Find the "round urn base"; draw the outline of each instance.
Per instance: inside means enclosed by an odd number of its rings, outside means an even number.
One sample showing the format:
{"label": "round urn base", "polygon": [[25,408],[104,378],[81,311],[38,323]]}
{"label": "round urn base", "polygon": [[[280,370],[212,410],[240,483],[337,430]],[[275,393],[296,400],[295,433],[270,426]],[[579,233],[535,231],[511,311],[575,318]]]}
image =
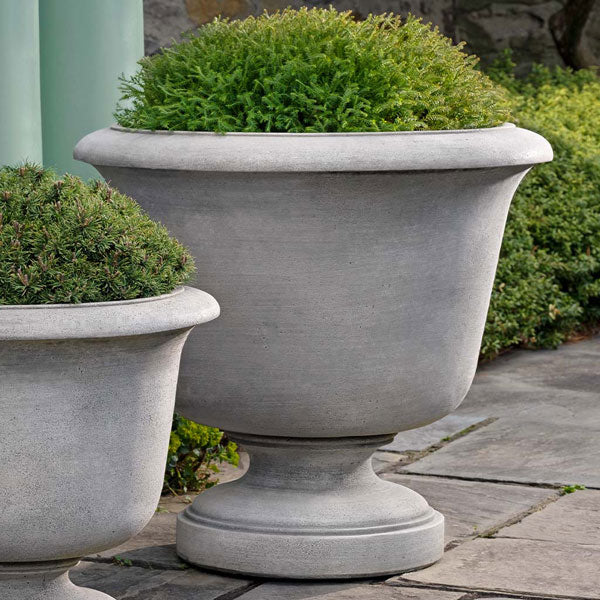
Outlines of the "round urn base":
{"label": "round urn base", "polygon": [[230,434],[231,438],[240,443],[250,453],[250,469],[241,479],[212,488],[201,494],[177,519],[177,552],[184,560],[195,565],[226,572],[267,577],[303,579],[341,579],[400,573],[424,567],[441,559],[444,545],[444,518],[417,493],[400,485],[378,479],[371,466],[371,455],[380,446],[390,441],[391,435],[332,439],[259,437],[243,434]]}
{"label": "round urn base", "polygon": [[79,562],[79,558],[70,560],[27,563],[0,563],[0,598],[8,600],[114,600],[114,598],[99,591],[74,585],[68,577],[68,570]]}

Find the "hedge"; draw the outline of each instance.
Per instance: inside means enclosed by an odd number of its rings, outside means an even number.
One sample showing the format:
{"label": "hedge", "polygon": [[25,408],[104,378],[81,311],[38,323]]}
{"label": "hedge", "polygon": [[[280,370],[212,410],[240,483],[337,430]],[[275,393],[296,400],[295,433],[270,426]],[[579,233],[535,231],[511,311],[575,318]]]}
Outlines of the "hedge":
{"label": "hedge", "polygon": [[496,63],[487,73],[510,92],[516,124],[540,133],[550,141],[556,154],[553,162],[537,166],[528,174],[516,193],[509,215],[481,351],[482,358],[492,358],[506,349],[520,345],[531,347],[555,347],[576,331],[597,325],[600,321],[600,81],[593,70],[572,71],[567,69],[536,66],[526,78],[518,80],[512,75],[514,66],[508,53],[502,62]]}

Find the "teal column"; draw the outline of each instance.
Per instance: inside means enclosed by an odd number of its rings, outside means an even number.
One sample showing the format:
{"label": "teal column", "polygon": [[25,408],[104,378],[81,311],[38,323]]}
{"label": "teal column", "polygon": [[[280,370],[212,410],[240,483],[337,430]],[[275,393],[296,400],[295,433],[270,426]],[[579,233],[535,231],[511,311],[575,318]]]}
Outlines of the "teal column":
{"label": "teal column", "polygon": [[143,55],[143,0],[41,0],[40,6],[41,90],[44,164],[61,172],[70,172],[86,178],[100,176],[94,168],[72,159],[73,147],[79,139],[91,131],[108,126],[114,122],[113,113],[119,96],[117,79],[122,73],[129,75],[136,71],[136,63]]}
{"label": "teal column", "polygon": [[40,107],[38,0],[0,0],[0,165],[18,163],[26,160],[38,163],[42,163],[42,141]]}

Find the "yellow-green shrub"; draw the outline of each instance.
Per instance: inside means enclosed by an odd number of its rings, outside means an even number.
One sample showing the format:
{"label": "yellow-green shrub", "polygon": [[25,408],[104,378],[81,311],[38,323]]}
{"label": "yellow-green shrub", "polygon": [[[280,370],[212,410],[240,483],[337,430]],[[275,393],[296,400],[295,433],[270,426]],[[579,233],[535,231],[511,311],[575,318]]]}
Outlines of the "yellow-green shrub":
{"label": "yellow-green shrub", "polygon": [[139,72],[122,83],[124,103],[117,109],[116,118],[123,127],[195,131],[312,132],[383,131],[487,127],[499,124],[508,118],[507,102],[501,91],[475,67],[478,59],[462,52],[463,44],[455,45],[438,31],[410,16],[405,20],[393,15],[369,16],[363,21],[356,21],[350,12],[339,12],[334,9],[303,8],[232,21],[220,19],[203,26],[185,41],[141,60]]}
{"label": "yellow-green shrub", "polygon": [[163,492],[178,493],[192,491],[201,491],[214,485],[217,481],[214,476],[219,470],[218,464],[226,462],[237,466],[239,458],[236,449],[236,444],[232,442],[223,443],[223,432],[216,428],[210,427],[192,422],[176,414],[174,418],[171,432]]}

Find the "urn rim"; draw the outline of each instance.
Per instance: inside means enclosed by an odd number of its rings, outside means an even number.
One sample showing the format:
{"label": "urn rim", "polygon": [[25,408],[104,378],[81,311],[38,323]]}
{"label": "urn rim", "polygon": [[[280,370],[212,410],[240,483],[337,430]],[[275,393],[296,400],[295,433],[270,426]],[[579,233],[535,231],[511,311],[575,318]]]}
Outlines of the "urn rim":
{"label": "urn rim", "polygon": [[495,127],[475,129],[380,132],[285,133],[235,132],[226,133],[128,129],[116,125],[92,132],[79,141],[74,150],[73,157],[98,167],[119,167],[158,170],[210,172],[349,172],[430,171],[503,167],[530,167],[535,164],[552,160],[552,149],[548,141],[538,134],[510,123]]}
{"label": "urn rim", "polygon": [[220,313],[219,303],[209,294],[193,287],[181,286],[167,294],[128,300],[66,304],[0,305],[0,341],[30,341],[76,339],[109,338],[149,334],[192,328],[196,325],[210,321],[218,317]]}

